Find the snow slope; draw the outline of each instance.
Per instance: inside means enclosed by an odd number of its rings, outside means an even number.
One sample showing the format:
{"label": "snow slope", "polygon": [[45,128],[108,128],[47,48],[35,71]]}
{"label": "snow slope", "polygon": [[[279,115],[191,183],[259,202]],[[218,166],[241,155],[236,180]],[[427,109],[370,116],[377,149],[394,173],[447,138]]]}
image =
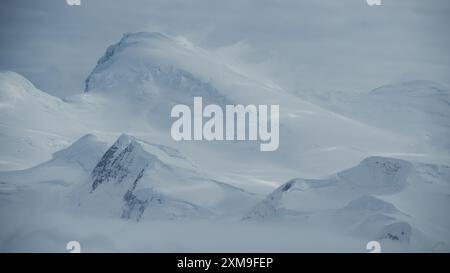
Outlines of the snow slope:
{"label": "snow slope", "polygon": [[0,201],[4,210],[10,210],[19,213],[25,209],[30,212],[40,214],[46,211],[53,211],[57,209],[68,207],[68,193],[78,188],[81,182],[86,180],[97,162],[108,147],[106,143],[91,135],[85,135],[68,147],[53,154],[51,159],[36,166],[28,169],[16,171],[4,171],[0,172],[0,181],[1,185],[0,194]]}
{"label": "snow slope", "polygon": [[[86,81],[86,93],[95,96],[116,97],[121,104],[121,108],[126,108],[131,105],[130,109],[135,119],[144,119],[138,128],[142,128],[142,123],[149,123],[153,130],[163,131],[165,135],[161,141],[166,141],[169,127],[173,121],[169,119],[172,106],[176,104],[193,105],[193,96],[202,96],[205,105],[211,103],[222,105],[229,103],[234,104],[280,104],[280,118],[281,126],[280,147],[278,151],[269,154],[260,154],[258,143],[214,143],[210,144],[182,143],[179,149],[186,149],[186,153],[192,154],[196,161],[210,168],[220,165],[220,170],[249,169],[243,163],[250,161],[269,161],[272,166],[281,162],[281,168],[287,167],[314,174],[335,171],[341,168],[348,167],[370,154],[388,152],[405,152],[411,149],[406,140],[399,141],[396,136],[333,113],[302,100],[280,88],[260,83],[234,71],[216,59],[206,51],[185,42],[159,33],[144,33],[126,33],[119,43],[109,47]],[[217,160],[226,159],[220,164],[205,159],[209,153],[220,154]],[[313,164],[309,164],[312,157],[321,158],[322,164],[320,170]],[[230,162],[227,158],[237,156],[243,159],[239,164],[228,166]],[[349,160],[345,164],[339,159],[344,152]],[[171,147],[179,143],[168,142]]]}
{"label": "snow slope", "polygon": [[[383,241],[389,251],[448,251],[450,224],[448,216],[450,176],[448,154],[448,90],[434,83],[418,81],[381,87],[361,97],[321,98],[304,95],[322,106],[308,102],[279,87],[259,82],[233,70],[210,53],[183,40],[156,33],[126,33],[120,41],[108,48],[86,80],[85,92],[62,100],[37,89],[23,77],[13,72],[0,72],[0,213],[6,224],[0,230],[0,250],[65,251],[59,247],[78,236],[88,250],[159,251],[166,250],[229,251],[365,251],[365,242],[374,239]],[[241,142],[173,141],[170,135],[170,110],[175,103],[192,105],[194,96],[203,96],[203,104],[280,104],[280,148],[274,152],[260,152],[258,142]],[[190,236],[186,236],[180,230],[186,229]]]}
{"label": "snow slope", "polygon": [[[380,157],[371,157],[365,159],[356,166],[325,179],[316,180],[296,178],[280,186],[252,209],[243,219],[254,221],[289,221],[306,225],[329,225],[353,234],[376,240],[386,240],[407,243],[411,241],[415,245],[424,245],[433,246],[439,244],[441,239],[449,236],[450,217],[442,211],[450,206],[449,194],[450,190],[448,167],[426,165],[429,171],[425,174],[421,170],[425,165],[417,163],[414,165],[404,160]],[[444,237],[435,237],[430,230],[446,231]],[[421,202],[417,200],[419,191],[427,202]],[[426,215],[421,212],[427,211]]]}
{"label": "snow slope", "polygon": [[[259,197],[244,190],[225,183],[189,164],[186,158],[181,157],[170,157],[162,160],[148,149],[146,144],[130,136],[121,135],[118,139],[104,154],[92,170],[89,181],[79,192],[79,203],[90,213],[98,210],[97,214],[105,216],[110,212],[112,216],[137,219],[171,219],[222,216],[239,215],[256,203]],[[239,199],[239,204],[234,203]]]}
{"label": "snow slope", "polygon": [[414,80],[381,86],[366,93],[354,94],[343,92],[304,92],[299,95],[322,106],[360,121],[398,134],[403,138],[413,140],[417,155],[398,155],[410,159],[419,156],[421,161],[436,162],[444,162],[449,163],[448,155],[450,147],[448,135],[450,134],[450,92],[449,88],[439,83],[422,80]]}
{"label": "snow slope", "polygon": [[[2,162],[17,162],[17,169],[29,166],[30,162],[38,163],[50,157],[49,153],[58,150],[50,147],[56,140],[66,145],[84,134],[93,133],[97,135],[108,134],[112,139],[123,132],[138,134],[141,139],[175,147],[190,155],[197,162],[206,168],[228,172],[238,170],[242,173],[252,168],[247,162],[254,162],[261,166],[261,171],[266,170],[263,166],[278,167],[277,173],[289,174],[289,169],[313,176],[334,172],[347,167],[372,154],[415,152],[415,147],[407,138],[400,139],[395,135],[328,111],[305,101],[280,88],[260,83],[234,71],[214,58],[211,54],[186,42],[157,33],[126,33],[118,44],[110,46],[86,80],[86,92],[61,101],[33,88],[33,92],[46,99],[35,100],[27,93],[24,99],[10,103],[15,109],[2,107],[2,123],[5,129],[5,146],[12,150],[18,147],[30,147],[26,154],[34,154],[22,164],[19,153],[12,151],[2,154]],[[173,105],[182,103],[192,105],[194,96],[202,96],[204,104],[213,103],[221,105],[228,103],[239,104],[280,104],[280,147],[276,152],[260,154],[258,142],[177,143],[170,138],[169,129],[173,121],[170,117],[170,111]],[[33,143],[27,144],[7,134],[18,134],[33,137]],[[43,133],[39,136],[34,132],[13,132],[32,128]],[[6,73],[3,77],[6,81],[19,76]],[[20,84],[28,85],[23,78],[14,88],[21,89]],[[211,162],[206,155],[214,155],[217,161]],[[270,176],[274,169],[269,173],[262,173],[259,178]],[[228,160],[237,156],[242,161]],[[5,86],[1,92],[10,93]],[[34,123],[35,117],[39,117],[39,123]],[[314,162],[320,159],[320,168]],[[5,169],[14,168],[12,163]],[[346,161],[340,159],[345,153]],[[25,117],[21,112],[30,112]],[[34,146],[45,146],[38,150]],[[291,174],[282,178],[287,179]]]}
{"label": "snow slope", "polygon": [[35,88],[33,84],[17,73],[11,72],[0,72],[0,148],[2,151],[0,161],[0,169],[19,169],[32,166],[51,158],[52,153],[65,147],[72,141],[81,136],[80,131],[83,131],[83,127],[78,121],[78,116],[74,115],[72,107],[61,100]]}

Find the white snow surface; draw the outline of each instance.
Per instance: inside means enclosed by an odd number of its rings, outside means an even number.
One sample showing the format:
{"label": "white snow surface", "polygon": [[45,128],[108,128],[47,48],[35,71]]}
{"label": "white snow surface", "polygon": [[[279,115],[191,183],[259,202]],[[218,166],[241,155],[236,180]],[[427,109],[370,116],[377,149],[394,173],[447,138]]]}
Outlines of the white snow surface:
{"label": "white snow surface", "polygon": [[[450,251],[450,168],[448,135],[450,131],[449,89],[437,83],[419,80],[382,86],[367,93],[306,93],[295,95],[277,86],[259,82],[233,70],[210,53],[188,42],[159,33],[126,33],[121,40],[108,48],[86,80],[86,89],[79,94],[62,100],[37,89],[28,80],[14,72],[0,72],[0,213],[2,220],[0,231],[0,251],[65,251],[67,241],[79,240],[84,251],[340,251],[365,252],[366,242],[379,239],[384,251]],[[260,152],[258,142],[175,142],[170,135],[172,105],[181,103],[192,105],[194,96],[202,96],[204,104],[280,104],[280,148],[274,152]]]}

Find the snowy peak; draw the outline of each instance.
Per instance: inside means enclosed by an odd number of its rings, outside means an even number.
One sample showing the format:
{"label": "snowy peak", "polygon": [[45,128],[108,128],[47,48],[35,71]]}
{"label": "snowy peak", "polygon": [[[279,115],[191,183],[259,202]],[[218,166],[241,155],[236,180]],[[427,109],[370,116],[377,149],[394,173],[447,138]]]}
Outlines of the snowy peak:
{"label": "snowy peak", "polygon": [[116,44],[109,46],[106,51],[104,55],[98,60],[97,65],[102,65],[109,62],[113,62],[117,55],[122,51],[129,47],[134,46],[145,45],[145,42],[157,43],[164,42],[171,42],[170,38],[160,33],[142,32],[136,33],[128,33],[124,34],[121,40]]}
{"label": "snowy peak", "polygon": [[[93,180],[91,192],[95,190],[99,185],[110,183],[120,184],[124,183],[132,190],[136,187],[137,183],[141,179],[146,168],[151,164],[161,163],[157,157],[144,151],[141,145],[133,137],[123,134],[118,139],[105,153],[92,172],[91,176]],[[130,187],[129,183],[133,183]]]}
{"label": "snowy peak", "polygon": [[228,95],[213,78],[223,80],[224,76],[232,74],[224,65],[218,62],[204,51],[191,45],[187,42],[158,33],[141,32],[125,34],[121,40],[108,48],[86,80],[85,92],[103,93],[109,97],[120,96],[116,101],[123,105],[129,105],[131,111],[138,112],[149,117],[145,120],[162,127],[167,127],[167,118],[170,114],[170,108],[175,104],[185,104],[192,103],[193,96],[201,96],[205,103],[215,103],[224,104]]}
{"label": "snowy peak", "polygon": [[17,73],[9,71],[4,72],[0,72],[0,109],[4,106],[12,106],[16,102],[26,100],[32,100],[36,102],[34,103],[40,102],[45,104],[58,103],[62,103],[61,100],[46,93],[38,89],[27,79],[21,75]]}
{"label": "snowy peak", "polygon": [[79,154],[87,152],[92,152],[93,148],[96,151],[101,144],[106,144],[100,141],[95,135],[91,134],[88,134],[83,136],[74,142],[68,147],[62,150],[58,151],[53,154],[53,158],[55,159],[60,158],[65,158],[69,159],[72,158],[76,158]]}
{"label": "snowy peak", "polygon": [[91,170],[95,165],[98,161],[99,157],[104,153],[107,148],[107,144],[99,140],[96,136],[91,134],[87,134],[79,139],[73,143],[68,147],[62,150],[58,151],[53,154],[53,161],[75,162],[82,166],[86,170]]}
{"label": "snowy peak", "polygon": [[23,98],[27,94],[34,91],[36,89],[34,85],[24,77],[14,72],[7,71],[5,72],[0,72],[0,103],[11,99]]}
{"label": "snowy peak", "polygon": [[[396,210],[393,205],[373,196],[375,194],[390,194],[398,192],[406,186],[409,177],[415,173],[413,165],[406,161],[398,159],[382,157],[368,157],[352,168],[339,173],[327,179],[307,179],[295,178],[282,185],[272,192],[261,202],[254,207],[243,219],[267,219],[289,215],[297,215],[311,210],[334,209],[338,203],[346,203],[344,211],[350,211],[361,210],[375,212],[395,212]],[[359,197],[354,200],[349,200],[345,197],[341,200],[336,196],[343,193],[349,194]],[[303,202],[309,198],[313,198],[317,200],[318,205],[314,207],[308,206]],[[331,199],[339,202],[326,204]],[[320,204],[321,199],[324,203]]]}
{"label": "snowy peak", "polygon": [[240,189],[215,180],[197,169],[186,168],[175,165],[180,159],[167,155],[161,159],[152,152],[161,148],[130,136],[123,133],[116,141],[104,154],[93,170],[88,183],[79,191],[81,208],[100,215],[108,214],[139,221],[143,218],[148,219],[178,219],[187,218],[192,219],[210,217],[216,213],[215,209],[221,212],[221,205],[230,203],[239,198],[240,202],[239,206],[245,206],[254,205],[256,197]]}
{"label": "snowy peak", "polygon": [[125,33],[119,42],[108,47],[104,55],[99,59],[95,68],[86,80],[85,93],[94,89],[105,89],[118,86],[128,83],[136,83],[151,82],[173,84],[178,73],[178,79],[184,72],[186,76],[195,77],[190,73],[199,74],[199,63],[211,62],[210,58],[206,57],[204,52],[199,48],[195,48],[187,42],[158,33],[147,32]]}
{"label": "snowy peak", "polygon": [[84,128],[80,123],[78,117],[74,112],[72,107],[59,98],[50,95],[45,92],[38,89],[24,77],[14,72],[0,72],[0,122],[1,126],[0,143],[0,169],[7,170],[14,170],[28,168],[43,162],[51,158],[51,154],[65,147],[80,136],[87,133]]}
{"label": "snowy peak", "polygon": [[[375,157],[368,157],[357,166],[341,173],[329,179],[316,180],[302,179],[293,179],[280,186],[254,207],[243,219],[257,221],[285,221],[292,218],[303,224],[312,223],[326,223],[332,225],[337,229],[350,230],[355,234],[364,238],[369,238],[379,240],[386,240],[404,243],[408,243],[414,229],[409,222],[409,216],[397,209],[395,205],[372,194],[391,194],[400,190],[406,182],[405,177],[414,170],[411,164],[405,161],[391,158]],[[311,206],[311,200],[316,201],[315,205]]]}
{"label": "snowy peak", "polygon": [[[163,40],[170,43],[170,39],[166,36],[159,33],[154,33],[140,32],[138,33],[128,33],[124,34],[122,38],[119,42],[108,47],[105,53],[98,61],[96,66],[93,71],[88,77],[85,82],[85,93],[97,87],[101,82],[101,74],[116,62],[120,56],[125,51],[129,51],[134,48],[145,47],[151,48],[151,43],[157,43],[158,45],[158,40]],[[127,65],[133,65],[131,62]]]}
{"label": "snowy peak", "polygon": [[349,186],[354,189],[376,194],[385,194],[397,192],[403,188],[407,184],[409,176],[414,169],[413,165],[405,160],[383,157],[368,157],[361,162],[357,166],[345,171],[338,173],[338,176],[342,183],[342,185]]}

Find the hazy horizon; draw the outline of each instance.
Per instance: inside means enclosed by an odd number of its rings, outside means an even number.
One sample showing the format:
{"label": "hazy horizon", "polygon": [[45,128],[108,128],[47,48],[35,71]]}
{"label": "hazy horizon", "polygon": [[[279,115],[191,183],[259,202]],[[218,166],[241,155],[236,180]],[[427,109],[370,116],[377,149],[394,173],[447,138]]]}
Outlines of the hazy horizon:
{"label": "hazy horizon", "polygon": [[448,51],[450,40],[448,33],[450,2],[445,0],[422,1],[418,0],[384,0],[381,7],[369,7],[365,0],[333,1],[329,0],[315,1],[203,1],[199,0],[185,1],[138,1],[83,0],[81,6],[68,6],[65,0],[24,1],[20,0],[2,1],[0,32],[0,70],[11,70],[22,74],[29,79],[39,88],[51,94],[61,97],[83,92],[84,81],[108,46],[118,41],[124,32],[149,31],[158,31],[174,36],[181,36],[221,57],[229,64],[234,65],[254,77],[269,78],[291,92],[324,90],[367,91],[384,84],[418,79],[435,81],[449,85],[450,63]]}

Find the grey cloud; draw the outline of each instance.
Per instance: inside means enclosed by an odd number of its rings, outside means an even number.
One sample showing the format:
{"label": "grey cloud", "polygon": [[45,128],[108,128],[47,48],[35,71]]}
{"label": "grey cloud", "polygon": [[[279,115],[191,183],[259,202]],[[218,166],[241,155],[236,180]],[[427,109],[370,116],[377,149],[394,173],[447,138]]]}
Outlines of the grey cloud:
{"label": "grey cloud", "polygon": [[[234,53],[232,57],[250,70],[258,71],[292,91],[323,89],[367,90],[386,83],[417,78],[428,79],[450,84],[450,39],[448,33],[450,2],[446,0],[423,1],[419,0],[384,0],[383,7],[369,7],[364,0],[303,0],[272,1],[268,0],[251,0],[227,1],[205,0],[143,1],[82,0],[81,7],[68,7],[63,0],[26,1],[22,0],[7,0],[2,3],[0,14],[0,69],[16,71],[25,75],[42,89],[62,97],[82,91],[84,79],[108,45],[117,41],[124,32],[145,30],[160,31],[173,35],[183,36],[195,43],[212,51]],[[244,43],[245,47],[235,46]]]}

